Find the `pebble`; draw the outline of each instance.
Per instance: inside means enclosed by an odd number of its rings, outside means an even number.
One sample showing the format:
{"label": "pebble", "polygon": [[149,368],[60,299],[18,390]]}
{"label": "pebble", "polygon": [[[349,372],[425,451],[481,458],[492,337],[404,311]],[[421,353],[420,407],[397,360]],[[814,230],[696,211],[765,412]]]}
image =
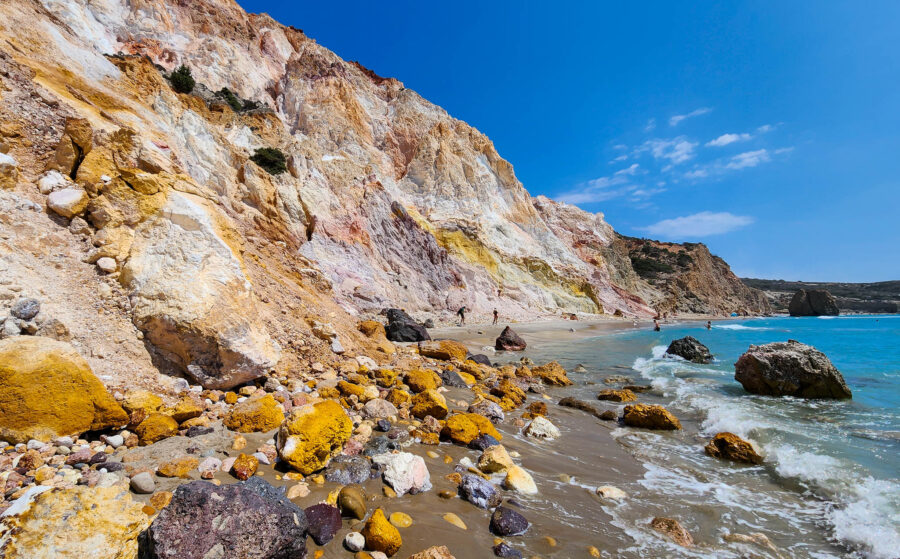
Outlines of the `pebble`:
{"label": "pebble", "polygon": [[348,550],[352,552],[356,552],[362,550],[365,545],[365,539],[363,535],[359,532],[350,532],[345,536],[344,541],[344,545]]}
{"label": "pebble", "polygon": [[98,259],[96,263],[97,267],[102,271],[106,273],[111,273],[116,271],[117,267],[117,263],[113,258],[107,257],[103,257]]}
{"label": "pebble", "polygon": [[523,555],[520,551],[503,542],[494,546],[493,551],[495,556],[505,558],[522,559]]}
{"label": "pebble", "polygon": [[625,491],[613,486],[602,486],[597,488],[596,492],[600,497],[605,499],[620,500],[626,499],[628,495]]}
{"label": "pebble", "polygon": [[389,517],[389,522],[396,527],[401,528],[406,528],[412,525],[413,521],[411,517],[407,514],[402,512],[393,512]]}
{"label": "pebble", "polygon": [[466,524],[454,513],[445,513],[442,518],[449,523],[463,530],[467,530]]}
{"label": "pebble", "polygon": [[310,490],[308,484],[304,483],[299,483],[292,486],[287,490],[286,495],[288,499],[294,499],[306,497],[310,494]]}
{"label": "pebble", "polygon": [[112,435],[110,436],[105,436],[102,438],[106,443],[114,448],[117,448],[124,445],[124,437],[121,435]]}
{"label": "pebble", "polygon": [[148,472],[140,472],[131,478],[130,485],[133,492],[140,494],[150,494],[154,492],[156,484],[152,475]]}

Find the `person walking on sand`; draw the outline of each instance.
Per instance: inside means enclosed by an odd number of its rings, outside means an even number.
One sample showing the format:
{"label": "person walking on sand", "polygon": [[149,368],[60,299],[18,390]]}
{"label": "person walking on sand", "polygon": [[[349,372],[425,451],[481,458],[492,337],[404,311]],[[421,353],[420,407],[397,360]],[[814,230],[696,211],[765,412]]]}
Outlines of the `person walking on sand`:
{"label": "person walking on sand", "polygon": [[495,325],[498,323],[499,315],[498,310],[495,308],[493,311],[493,323],[491,324]]}
{"label": "person walking on sand", "polygon": [[462,306],[462,307],[458,309],[457,314],[459,316],[460,320],[459,324],[460,326],[464,325],[465,321],[465,313],[467,310],[465,306]]}

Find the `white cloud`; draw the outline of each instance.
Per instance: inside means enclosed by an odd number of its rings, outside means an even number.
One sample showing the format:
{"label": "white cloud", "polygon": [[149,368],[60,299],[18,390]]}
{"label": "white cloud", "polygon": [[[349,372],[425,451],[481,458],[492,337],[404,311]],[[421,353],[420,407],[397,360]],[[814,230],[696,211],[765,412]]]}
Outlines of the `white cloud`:
{"label": "white cloud", "polygon": [[770,158],[768,151],[765,149],[759,149],[761,150],[749,151],[733,156],[727,164],[725,164],[725,168],[735,170],[746,168],[755,167],[762,163],[769,162]]}
{"label": "white cloud", "polygon": [[654,139],[645,141],[642,145],[635,149],[635,154],[640,153],[645,151],[649,151],[655,159],[665,159],[674,164],[682,163],[693,158],[695,154],[694,150],[698,144],[690,141],[684,136],[680,136],[672,139]]}
{"label": "white cloud", "polygon": [[747,216],[740,216],[725,212],[713,212],[705,211],[691,215],[663,220],[656,223],[640,229],[658,237],[674,239],[693,238],[703,237],[727,233],[754,223],[754,218]]}
{"label": "white cloud", "polygon": [[747,133],[733,134],[735,133],[726,133],[713,140],[710,141],[705,144],[708,147],[722,147],[736,142],[749,140],[753,137]]}
{"label": "white cloud", "polygon": [[774,151],[775,154],[778,155],[789,153],[793,151],[794,147],[790,146],[792,147],[779,148]]}
{"label": "white cloud", "polygon": [[686,119],[706,114],[712,111],[712,109],[707,107],[703,107],[682,115],[678,115],[672,116],[669,120],[669,125],[674,127]]}
{"label": "white cloud", "polygon": [[627,154],[623,154],[617,157],[616,157],[610,161],[610,165],[611,164],[618,162],[625,161],[629,158]]}
{"label": "white cloud", "polygon": [[617,144],[613,146],[613,149],[620,150],[627,150],[628,148],[629,147],[625,144]]}
{"label": "white cloud", "polygon": [[762,134],[765,133],[769,132],[775,128],[774,126],[769,124],[765,124],[765,125],[760,126],[756,129],[758,133]]}
{"label": "white cloud", "polygon": [[649,132],[653,131],[656,127],[656,122],[655,118],[650,118],[644,127],[644,132]]}
{"label": "white cloud", "polygon": [[614,173],[615,176],[628,175],[633,176],[638,173],[639,167],[638,163],[635,163],[624,169],[619,170]]}

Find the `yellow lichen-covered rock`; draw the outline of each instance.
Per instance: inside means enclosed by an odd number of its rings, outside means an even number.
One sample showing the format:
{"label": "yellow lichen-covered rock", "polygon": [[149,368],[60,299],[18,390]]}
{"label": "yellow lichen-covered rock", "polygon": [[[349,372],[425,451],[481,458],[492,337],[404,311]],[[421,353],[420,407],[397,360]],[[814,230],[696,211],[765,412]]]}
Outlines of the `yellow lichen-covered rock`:
{"label": "yellow lichen-covered rock", "polygon": [[394,354],[397,348],[387,339],[384,326],[380,322],[374,321],[363,321],[358,324],[358,329],[375,344],[377,350],[388,355]]}
{"label": "yellow lichen-covered rock", "polygon": [[397,380],[398,374],[394,371],[390,369],[378,369],[373,372],[373,375],[378,385],[385,388],[389,388],[397,384]]}
{"label": "yellow lichen-covered rock", "polygon": [[442,394],[433,389],[429,389],[415,395],[412,399],[412,403],[411,412],[414,417],[422,419],[429,415],[438,419],[442,419],[447,416],[449,410],[447,406],[446,400]]}
{"label": "yellow lichen-covered rock", "polygon": [[252,397],[234,406],[224,419],[224,425],[230,430],[244,433],[269,431],[278,427],[283,422],[285,417],[281,406],[270,393],[260,397]]}
{"label": "yellow lichen-covered rock", "polygon": [[70,489],[32,488],[16,508],[21,512],[4,517],[0,522],[0,557],[7,558],[49,559],[72,558],[111,559],[135,559],[138,551],[137,537],[150,525],[151,518],[142,511],[142,505],[133,500],[126,486],[94,487],[78,486]]}
{"label": "yellow lichen-covered rock", "polygon": [[466,413],[462,414],[457,414],[448,418],[441,435],[458,444],[467,445],[480,435],[485,434],[489,435],[498,440],[502,440],[502,435],[496,430],[488,419],[476,413]]}
{"label": "yellow lichen-covered rock", "polygon": [[190,473],[198,467],[199,461],[197,457],[185,456],[159,465],[157,469],[157,474],[162,477],[190,478]]}
{"label": "yellow lichen-covered rock", "polygon": [[467,348],[461,343],[451,340],[438,340],[436,341],[427,341],[419,343],[419,353],[423,356],[447,361],[455,359],[461,361],[465,361],[468,354]]}
{"label": "yellow lichen-covered rock", "polygon": [[398,388],[394,388],[389,391],[385,399],[390,402],[398,408],[402,405],[410,402],[412,398],[410,394],[404,390]]}
{"label": "yellow lichen-covered rock", "polygon": [[353,424],[341,405],[331,399],[313,404],[308,404],[292,410],[281,426],[278,435],[278,451],[281,458],[299,472],[308,475],[325,467],[330,459],[341,451],[343,446],[352,434]]}
{"label": "yellow lichen-covered rock", "polygon": [[128,416],[93,373],[84,358],[68,343],[37,336],[14,336],[0,341],[0,439],[13,443],[27,442],[30,438],[46,441],[59,436],[77,435],[87,431],[122,426],[128,423]]}
{"label": "yellow lichen-covered rock", "polygon": [[625,389],[605,389],[599,392],[596,399],[601,400],[620,402],[636,401],[637,399],[636,395],[631,390]]}
{"label": "yellow lichen-covered rock", "polygon": [[502,400],[509,400],[512,404],[511,408],[504,407],[502,402],[496,402],[502,405],[505,411],[520,406],[526,399],[525,391],[509,379],[503,379],[497,386],[491,390],[491,394]]}
{"label": "yellow lichen-covered rock", "polygon": [[728,459],[734,461],[755,464],[761,464],[764,458],[758,454],[751,443],[730,432],[720,432],[706,445],[705,452],[710,456],[718,458]]}
{"label": "yellow lichen-covered rock", "polygon": [[365,389],[363,386],[342,380],[338,382],[337,389],[343,396],[348,397],[354,394],[361,401],[365,401]]}
{"label": "yellow lichen-covered rock", "polygon": [[391,524],[385,516],[382,509],[379,508],[374,511],[361,532],[365,539],[367,549],[374,551],[379,551],[390,557],[397,553],[402,544],[402,539],[400,534],[396,527]]}
{"label": "yellow lichen-covered rock", "polygon": [[171,416],[176,422],[180,423],[198,417],[204,413],[205,406],[196,399],[188,395],[184,395],[174,406],[164,409],[164,413]]}
{"label": "yellow lichen-covered rock", "polygon": [[624,410],[623,418],[625,425],[649,429],[664,430],[678,430],[682,428],[681,424],[677,418],[662,406],[658,405],[635,404],[626,406]]}
{"label": "yellow lichen-covered rock", "polygon": [[434,371],[422,369],[415,369],[406,374],[404,381],[409,387],[412,392],[417,393],[432,389],[436,389],[442,385],[442,379]]}
{"label": "yellow lichen-covered rock", "polygon": [[536,367],[531,370],[532,374],[540,378],[544,384],[555,386],[567,386],[573,384],[568,378],[564,369],[557,361],[552,361],[542,366]]}
{"label": "yellow lichen-covered rock", "polygon": [[460,377],[467,385],[471,386],[476,383],[476,378],[472,375],[466,372],[460,371],[458,373]]}
{"label": "yellow lichen-covered rock", "polygon": [[482,472],[489,473],[498,473],[503,472],[515,465],[513,461],[504,446],[500,445],[494,445],[484,450],[478,461],[478,467]]}
{"label": "yellow lichen-covered rock", "polygon": [[161,397],[147,390],[141,389],[135,389],[131,390],[127,390],[121,403],[126,412],[130,414],[137,410],[144,410],[148,415],[158,410],[163,405],[163,401]]}
{"label": "yellow lichen-covered rock", "polygon": [[135,430],[141,445],[148,445],[158,441],[176,435],[178,430],[178,423],[171,417],[162,413],[154,412],[141,422]]}

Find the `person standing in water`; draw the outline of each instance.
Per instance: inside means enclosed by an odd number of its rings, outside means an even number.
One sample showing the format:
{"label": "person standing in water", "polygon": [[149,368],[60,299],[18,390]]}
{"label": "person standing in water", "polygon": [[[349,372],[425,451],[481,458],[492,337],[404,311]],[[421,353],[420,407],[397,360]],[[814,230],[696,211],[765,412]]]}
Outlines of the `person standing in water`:
{"label": "person standing in water", "polygon": [[493,325],[495,325],[498,323],[499,315],[498,310],[495,308],[493,311]]}
{"label": "person standing in water", "polygon": [[659,321],[656,318],[654,321],[654,331],[660,331],[661,329]]}
{"label": "person standing in water", "polygon": [[709,330],[711,330],[711,321],[707,321],[706,325],[706,329]]}
{"label": "person standing in water", "polygon": [[457,312],[458,317],[459,316],[460,320],[459,324],[460,326],[464,324],[465,322],[465,314],[466,310],[467,310],[465,306],[462,306]]}

